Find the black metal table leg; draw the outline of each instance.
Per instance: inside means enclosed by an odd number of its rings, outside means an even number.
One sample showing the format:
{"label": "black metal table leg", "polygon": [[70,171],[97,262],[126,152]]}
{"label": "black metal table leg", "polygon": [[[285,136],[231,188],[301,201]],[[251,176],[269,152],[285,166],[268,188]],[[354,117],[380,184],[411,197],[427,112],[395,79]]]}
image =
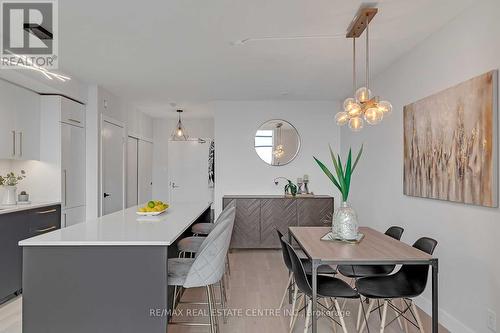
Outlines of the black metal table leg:
{"label": "black metal table leg", "polygon": [[438,317],[438,308],[439,310],[438,303],[438,259],[433,259],[431,260],[432,272],[432,333],[438,333],[439,322]]}
{"label": "black metal table leg", "polygon": [[312,323],[312,333],[317,333],[317,269],[319,265],[319,264],[318,260],[312,260],[312,317],[311,315]]}
{"label": "black metal table leg", "polygon": [[[292,289],[294,288],[289,287],[288,290],[288,298],[289,304],[292,304],[292,297],[293,299],[292,293]],[[289,244],[292,244],[292,235],[289,229],[288,234],[288,238]],[[290,270],[289,273],[289,274],[293,274]]]}

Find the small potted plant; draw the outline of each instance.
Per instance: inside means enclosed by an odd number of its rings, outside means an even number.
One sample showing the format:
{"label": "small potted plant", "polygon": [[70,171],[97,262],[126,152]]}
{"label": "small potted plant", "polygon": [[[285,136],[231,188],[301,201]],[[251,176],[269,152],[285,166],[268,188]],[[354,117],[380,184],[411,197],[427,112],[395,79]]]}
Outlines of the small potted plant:
{"label": "small potted plant", "polygon": [[16,175],[15,173],[11,172],[6,175],[1,177],[0,183],[4,188],[5,190],[2,204],[7,205],[14,205],[17,203],[16,199],[17,185],[19,182],[26,178],[26,172],[23,170],[21,170],[20,175]]}
{"label": "small potted plant", "polygon": [[18,196],[18,203],[29,203],[29,194],[25,191],[21,191],[19,195]]}

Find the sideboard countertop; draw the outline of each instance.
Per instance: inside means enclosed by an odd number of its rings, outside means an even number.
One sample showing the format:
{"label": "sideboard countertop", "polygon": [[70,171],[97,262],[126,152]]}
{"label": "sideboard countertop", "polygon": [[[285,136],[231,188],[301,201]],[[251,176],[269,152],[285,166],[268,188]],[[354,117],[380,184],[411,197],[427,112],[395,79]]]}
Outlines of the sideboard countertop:
{"label": "sideboard countertop", "polygon": [[332,196],[326,195],[298,195],[295,197],[291,196],[279,195],[263,195],[255,194],[253,195],[225,195],[224,194],[223,199],[281,199],[279,198],[286,199],[315,199],[322,198],[320,199],[329,198],[333,198]]}

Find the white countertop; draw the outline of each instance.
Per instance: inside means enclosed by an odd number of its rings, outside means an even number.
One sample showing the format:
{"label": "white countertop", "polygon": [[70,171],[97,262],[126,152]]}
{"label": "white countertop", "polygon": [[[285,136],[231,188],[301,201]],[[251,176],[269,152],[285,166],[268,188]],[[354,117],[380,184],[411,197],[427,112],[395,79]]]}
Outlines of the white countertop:
{"label": "white countertop", "polygon": [[212,204],[204,202],[176,204],[171,207],[164,213],[148,221],[137,220],[143,218],[136,214],[138,206],[133,207],[89,221],[20,241],[19,246],[137,246],[169,246]]}
{"label": "white countertop", "polygon": [[0,205],[0,214],[12,213],[14,212],[32,209],[56,205],[60,204],[60,202],[33,202],[29,204],[6,205]]}

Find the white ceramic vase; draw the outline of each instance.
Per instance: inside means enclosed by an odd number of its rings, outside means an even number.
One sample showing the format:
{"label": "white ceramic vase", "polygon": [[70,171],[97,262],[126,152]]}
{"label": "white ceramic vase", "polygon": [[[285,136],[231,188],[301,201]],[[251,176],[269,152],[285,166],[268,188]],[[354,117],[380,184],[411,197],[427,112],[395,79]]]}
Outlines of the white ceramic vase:
{"label": "white ceramic vase", "polygon": [[2,204],[5,205],[16,205],[17,201],[16,202],[17,194],[16,196],[17,188],[16,186],[3,186],[4,191],[3,192],[3,197]]}
{"label": "white ceramic vase", "polygon": [[333,234],[342,239],[349,240],[353,240],[357,238],[358,234],[358,222],[357,215],[353,208],[349,204],[348,202],[342,202],[341,206],[335,211],[332,222],[332,230]]}

